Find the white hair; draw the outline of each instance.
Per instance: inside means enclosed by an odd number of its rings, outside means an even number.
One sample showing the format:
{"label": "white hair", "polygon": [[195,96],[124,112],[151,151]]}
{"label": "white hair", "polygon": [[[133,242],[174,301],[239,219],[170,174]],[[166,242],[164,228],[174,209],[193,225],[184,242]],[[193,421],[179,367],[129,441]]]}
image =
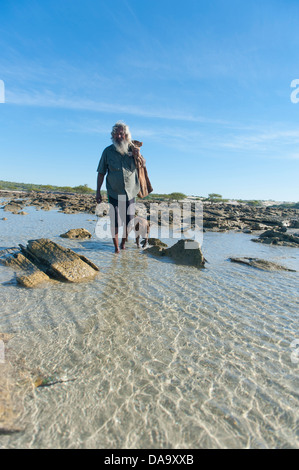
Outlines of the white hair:
{"label": "white hair", "polygon": [[122,128],[125,131],[126,139],[129,142],[131,142],[131,134],[128,125],[126,124],[122,121],[117,121],[112,128],[111,136],[113,141],[114,141],[114,137],[115,133],[118,128]]}

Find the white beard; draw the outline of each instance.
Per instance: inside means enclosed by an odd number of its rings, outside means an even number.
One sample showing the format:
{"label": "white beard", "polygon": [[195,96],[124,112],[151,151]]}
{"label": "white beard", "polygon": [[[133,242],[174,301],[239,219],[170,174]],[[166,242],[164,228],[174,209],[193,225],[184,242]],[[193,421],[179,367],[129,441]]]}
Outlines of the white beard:
{"label": "white beard", "polygon": [[129,149],[129,142],[127,141],[123,141],[119,143],[113,140],[113,143],[117,151],[122,155],[124,155],[128,153]]}

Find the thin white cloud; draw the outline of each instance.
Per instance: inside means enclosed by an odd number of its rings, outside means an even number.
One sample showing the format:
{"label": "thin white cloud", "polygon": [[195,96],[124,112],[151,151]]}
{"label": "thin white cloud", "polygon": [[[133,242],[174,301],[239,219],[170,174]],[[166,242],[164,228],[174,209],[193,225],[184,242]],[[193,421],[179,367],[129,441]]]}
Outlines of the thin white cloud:
{"label": "thin white cloud", "polygon": [[268,149],[271,145],[275,146],[280,145],[299,145],[299,129],[293,129],[291,130],[286,130],[270,132],[269,131],[259,132],[249,135],[239,135],[231,137],[229,141],[225,140],[222,144],[223,147],[234,149],[250,148],[253,149],[264,146]]}
{"label": "thin white cloud", "polygon": [[[8,90],[6,94],[6,105],[28,106],[93,112],[107,114],[129,115],[137,117],[157,119],[175,123],[171,125],[151,124],[140,131],[136,130],[135,134],[146,136],[157,142],[182,152],[189,152],[194,155],[199,152],[206,152],[210,154],[221,156],[223,151],[223,159],[229,150],[239,155],[252,153],[264,158],[291,160],[298,160],[299,156],[297,150],[299,142],[299,128],[277,130],[278,125],[274,124],[270,129],[268,122],[266,129],[261,122],[260,128],[231,123],[217,119],[198,116],[175,109],[168,109],[156,107],[151,108],[132,104],[123,104],[95,101],[74,96],[59,96],[49,90],[42,92],[33,91],[29,92],[18,90],[14,91]],[[87,120],[83,119],[79,122],[69,123],[64,130],[71,132],[76,131],[87,133],[106,133],[108,129],[96,120]],[[192,124],[196,125],[198,123],[207,125],[203,127],[192,128]]]}
{"label": "thin white cloud", "polygon": [[76,96],[72,98],[62,96],[58,96],[48,90],[43,93],[37,92],[28,93],[21,91],[14,92],[10,90],[7,94],[7,104],[25,106],[59,108],[90,111],[106,113],[119,113],[133,115],[148,118],[154,118],[189,122],[200,123],[207,123],[225,125],[230,124],[225,121],[182,112],[175,109],[162,109],[157,107],[151,108],[143,106],[142,107],[132,104],[107,103],[81,98]]}

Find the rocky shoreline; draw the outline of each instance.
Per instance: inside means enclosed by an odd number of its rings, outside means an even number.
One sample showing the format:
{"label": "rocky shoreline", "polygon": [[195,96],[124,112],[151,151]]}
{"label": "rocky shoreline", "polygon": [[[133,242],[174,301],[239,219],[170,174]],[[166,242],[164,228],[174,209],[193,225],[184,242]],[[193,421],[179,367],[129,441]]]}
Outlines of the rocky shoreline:
{"label": "rocky shoreline", "polygon": [[[280,230],[284,228],[289,229],[295,229],[299,228],[299,209],[270,206],[251,206],[245,203],[233,204],[221,202],[217,203],[203,202],[203,227],[205,231],[215,231],[220,232],[231,230],[249,233],[276,229]],[[6,191],[2,190],[0,193],[0,198],[2,198],[2,208],[15,214],[26,215],[23,209],[29,206],[33,206],[37,209],[46,210],[58,210],[66,214],[83,213],[95,214],[96,206],[97,206],[94,195],[86,194],[57,193],[53,192],[21,191]],[[141,211],[143,216],[148,216],[151,203],[163,204],[154,200],[141,200],[137,199],[138,205],[144,209]],[[191,208],[191,226],[194,222],[194,214]],[[182,205],[183,201],[178,204]]]}
{"label": "rocky shoreline", "polygon": [[[299,247],[299,233],[293,233],[299,226],[299,209],[261,206],[255,207],[244,204],[214,203],[203,203],[203,230],[217,232],[238,231],[260,236],[252,241],[269,244],[295,247]],[[86,258],[60,246],[47,239],[30,240],[26,247],[20,244],[20,248],[10,248],[0,251],[3,263],[16,271],[16,280],[21,286],[31,288],[43,282],[58,281],[78,282],[93,279],[100,269]],[[0,379],[0,435],[10,434],[24,431],[23,427],[19,424],[24,411],[24,399],[38,387],[50,386],[74,379],[52,378],[45,377],[39,370],[33,371],[27,370],[26,365],[18,358],[10,354],[11,348],[6,347],[12,336],[6,333],[0,333],[0,343],[3,353],[5,348],[5,363],[1,363],[2,369]],[[24,208],[31,206],[43,210],[58,210],[66,214],[83,213],[95,214],[97,204],[93,195],[65,194],[49,192],[40,192],[0,191],[0,206],[4,211],[25,216]],[[199,247],[195,250],[184,250],[185,241],[181,240],[175,245],[169,248],[159,240],[150,238],[149,247],[144,252],[162,259],[171,258],[174,262],[203,269],[206,261]],[[248,257],[232,258],[229,261],[265,271],[283,271],[296,272],[292,269],[266,260]],[[91,238],[91,234],[84,229],[71,229],[60,237],[65,238]],[[151,203],[157,201],[140,201],[142,216],[148,217]],[[195,213],[191,217],[191,225],[195,223]],[[291,229],[291,233],[286,233]]]}

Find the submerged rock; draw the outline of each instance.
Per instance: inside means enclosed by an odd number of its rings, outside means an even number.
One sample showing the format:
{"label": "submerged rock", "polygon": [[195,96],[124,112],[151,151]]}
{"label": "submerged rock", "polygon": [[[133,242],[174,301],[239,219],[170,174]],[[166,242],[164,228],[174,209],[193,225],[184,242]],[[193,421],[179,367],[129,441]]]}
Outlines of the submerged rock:
{"label": "submerged rock", "polygon": [[152,245],[154,246],[150,246],[143,251],[147,253],[147,254],[151,254],[155,256],[161,256],[165,255],[165,249],[162,247],[158,245]]}
{"label": "submerged rock", "polygon": [[154,246],[165,247],[165,248],[169,246],[160,240],[161,239],[155,238],[148,238],[148,244],[152,246]]}
{"label": "submerged rock", "polygon": [[20,419],[24,411],[24,399],[27,393],[32,390],[32,386],[29,381],[26,368],[22,360],[14,357],[9,343],[13,336],[5,333],[0,333],[0,344],[2,348],[0,359],[0,435],[7,435],[22,431],[24,429],[20,427]]}
{"label": "submerged rock", "polygon": [[297,272],[296,271],[285,267],[276,263],[261,259],[255,258],[245,257],[241,257],[243,258],[230,258],[230,261],[243,264],[257,268],[263,270],[270,271],[277,270],[281,270],[293,272]]}
{"label": "submerged rock", "polygon": [[206,261],[202,253],[199,243],[195,241],[191,240],[179,240],[176,244],[169,248],[166,248],[158,244],[146,249],[145,252],[157,256],[167,256],[173,259],[177,264],[193,266],[200,268],[204,267]]}
{"label": "submerged rock", "polygon": [[49,280],[49,276],[42,271],[34,264],[21,253],[16,253],[13,257],[9,258],[5,261],[5,265],[18,270],[22,270],[22,274],[17,274],[16,279],[19,284],[25,287],[34,287],[44,282]]}
{"label": "submerged rock", "polygon": [[77,229],[71,229],[65,233],[60,235],[60,237],[64,238],[77,239],[81,239],[90,238],[92,237],[91,233],[87,230],[83,228],[79,228]]}
{"label": "submerged rock", "polygon": [[10,202],[4,206],[4,211],[8,211],[13,213],[16,214],[22,209],[22,205],[19,204],[15,202]]}

